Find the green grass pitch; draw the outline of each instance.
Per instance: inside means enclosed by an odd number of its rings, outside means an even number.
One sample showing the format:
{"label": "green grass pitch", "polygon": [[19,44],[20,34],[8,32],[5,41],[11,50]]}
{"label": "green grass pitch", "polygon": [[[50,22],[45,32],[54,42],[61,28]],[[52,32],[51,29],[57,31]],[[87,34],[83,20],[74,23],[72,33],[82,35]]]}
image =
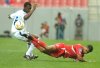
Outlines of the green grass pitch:
{"label": "green grass pitch", "polygon": [[85,55],[85,57],[84,58],[89,61],[92,61],[90,62],[75,62],[71,59],[64,59],[63,57],[59,58],[54,58],[50,56],[44,54],[39,51],[40,50],[35,49],[33,52],[33,53],[38,55],[39,57],[35,60],[29,61],[24,59],[23,56],[27,50],[27,46],[25,42],[15,39],[9,38],[0,38],[0,68],[100,68],[99,65],[100,67],[100,42],[88,41],[75,41],[59,40],[49,40],[45,39],[44,41],[48,44],[51,45],[49,44],[53,44],[59,42],[63,42],[67,44],[73,44],[80,43],[84,45],[91,44],[94,46],[94,51],[92,53]]}

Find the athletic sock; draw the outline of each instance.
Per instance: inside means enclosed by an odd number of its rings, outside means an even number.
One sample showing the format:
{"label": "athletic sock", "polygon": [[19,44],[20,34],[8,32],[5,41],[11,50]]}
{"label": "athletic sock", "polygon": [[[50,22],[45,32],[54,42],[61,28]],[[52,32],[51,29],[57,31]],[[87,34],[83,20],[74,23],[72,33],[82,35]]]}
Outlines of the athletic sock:
{"label": "athletic sock", "polygon": [[[46,44],[42,41],[35,38],[33,38],[35,39],[31,41],[34,43],[35,43],[34,45],[37,46],[38,48],[40,46],[44,48],[46,47]],[[35,45],[36,43],[38,43],[36,44],[38,45]]]}
{"label": "athletic sock", "polygon": [[32,42],[30,45],[27,46],[29,46],[27,51],[26,54],[26,55],[33,56],[32,52],[35,47],[34,46]]}

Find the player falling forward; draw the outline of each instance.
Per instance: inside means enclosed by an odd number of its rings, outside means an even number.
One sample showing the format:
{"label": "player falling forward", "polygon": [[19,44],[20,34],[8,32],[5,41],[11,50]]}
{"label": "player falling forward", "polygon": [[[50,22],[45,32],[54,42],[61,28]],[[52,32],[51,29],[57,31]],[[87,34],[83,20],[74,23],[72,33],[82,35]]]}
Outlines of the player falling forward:
{"label": "player falling forward", "polygon": [[56,58],[62,57],[67,58],[71,58],[76,60],[77,61],[85,62],[87,60],[83,60],[85,59],[83,58],[85,54],[89,53],[93,51],[93,46],[92,45],[82,46],[81,44],[69,45],[63,43],[59,43],[48,46],[42,41],[37,39],[33,36],[29,36],[28,39],[30,39],[37,49],[46,54]]}

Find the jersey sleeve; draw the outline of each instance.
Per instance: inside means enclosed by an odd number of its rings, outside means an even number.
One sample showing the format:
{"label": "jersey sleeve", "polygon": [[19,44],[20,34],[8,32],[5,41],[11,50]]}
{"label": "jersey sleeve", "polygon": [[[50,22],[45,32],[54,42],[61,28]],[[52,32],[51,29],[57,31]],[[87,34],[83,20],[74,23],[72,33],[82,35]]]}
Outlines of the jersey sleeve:
{"label": "jersey sleeve", "polygon": [[16,13],[12,13],[11,15],[10,13],[10,16],[13,20],[16,16]]}
{"label": "jersey sleeve", "polygon": [[11,18],[13,19],[17,17],[18,20],[20,20],[24,21],[24,17],[26,14],[24,11],[20,10],[10,15]]}

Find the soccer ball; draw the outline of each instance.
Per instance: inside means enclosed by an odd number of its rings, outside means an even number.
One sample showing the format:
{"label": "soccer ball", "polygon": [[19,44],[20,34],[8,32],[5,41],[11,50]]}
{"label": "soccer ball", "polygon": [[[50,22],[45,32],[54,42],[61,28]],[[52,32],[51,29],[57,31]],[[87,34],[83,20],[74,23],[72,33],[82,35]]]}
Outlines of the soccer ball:
{"label": "soccer ball", "polygon": [[22,30],[24,27],[24,22],[19,20],[15,22],[15,28],[18,30]]}

